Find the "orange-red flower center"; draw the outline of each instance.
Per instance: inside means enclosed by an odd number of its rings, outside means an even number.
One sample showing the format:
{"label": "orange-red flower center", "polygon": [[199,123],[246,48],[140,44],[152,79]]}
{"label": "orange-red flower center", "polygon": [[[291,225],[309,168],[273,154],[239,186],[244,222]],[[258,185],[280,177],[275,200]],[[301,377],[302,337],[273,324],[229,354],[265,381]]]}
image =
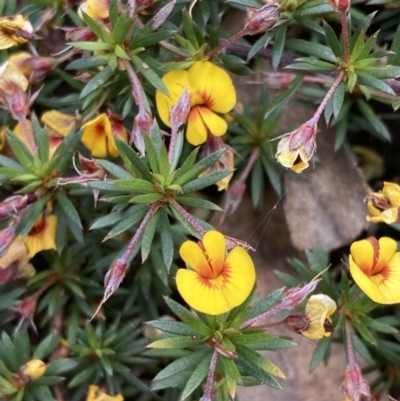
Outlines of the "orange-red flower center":
{"label": "orange-red flower center", "polygon": [[373,260],[367,264],[362,264],[358,267],[368,276],[373,276],[379,274],[381,274],[385,279],[388,274],[387,266],[383,261],[379,261],[379,254],[380,250],[379,243],[377,239],[373,237],[369,237],[367,240],[370,242],[373,248],[374,252]]}
{"label": "orange-red flower center", "polygon": [[32,228],[29,233],[29,235],[35,235],[40,233],[44,230],[46,223],[44,218],[42,214],[38,219],[35,224]]}

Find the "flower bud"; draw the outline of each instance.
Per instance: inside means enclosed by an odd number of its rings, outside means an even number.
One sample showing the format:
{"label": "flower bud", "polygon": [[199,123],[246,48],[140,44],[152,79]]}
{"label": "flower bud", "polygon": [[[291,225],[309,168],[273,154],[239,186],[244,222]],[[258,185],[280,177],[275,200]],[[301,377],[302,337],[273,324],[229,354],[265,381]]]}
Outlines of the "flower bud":
{"label": "flower bud", "polygon": [[54,62],[51,58],[47,57],[32,55],[26,52],[20,52],[9,57],[9,62],[16,66],[23,75],[28,79],[31,84],[35,84],[44,79],[47,74],[52,70],[54,66]]}
{"label": "flower bud", "polygon": [[186,123],[191,106],[190,101],[190,97],[189,92],[187,88],[185,88],[178,100],[172,107],[170,111],[170,121],[172,128],[178,130],[182,124]]}
{"label": "flower bud", "polygon": [[131,131],[130,143],[133,143],[141,155],[143,158],[145,154],[145,143],[143,138],[143,134],[150,134],[153,121],[153,118],[144,110],[140,110],[134,120],[132,133]]}
{"label": "flower bud", "polygon": [[38,197],[34,194],[28,194],[26,195],[20,195],[12,196],[0,203],[0,220],[4,220],[7,219],[13,215],[17,214],[18,212],[22,210],[28,205],[36,201]]}
{"label": "flower bud", "polygon": [[247,19],[245,24],[245,28],[247,35],[254,35],[272,30],[281,24],[280,17],[280,7],[279,3],[275,1],[272,1],[267,4],[263,6],[258,9],[254,8],[247,8]]}
{"label": "flower bud", "polygon": [[366,380],[363,378],[361,370],[359,366],[353,363],[353,364],[347,366],[345,371],[345,375],[343,387],[346,394],[352,401],[366,401],[370,400],[371,394],[369,386]]}
{"label": "flower bud", "polygon": [[341,12],[346,11],[350,8],[351,4],[351,0],[328,0],[330,4],[335,11]]}
{"label": "flower bud", "polygon": [[69,42],[91,41],[96,39],[96,37],[89,27],[79,27],[75,28],[63,28],[63,29],[66,33],[65,37],[68,42]]}
{"label": "flower bud", "polygon": [[10,81],[6,81],[1,85],[0,90],[0,100],[3,104],[6,109],[10,112],[14,119],[18,120],[22,118],[25,118],[29,111],[30,105],[30,100],[28,94],[18,85]]}
{"label": "flower bud", "polygon": [[46,370],[46,366],[44,362],[38,359],[34,359],[24,364],[19,370],[18,375],[21,381],[26,384],[33,381],[37,380],[41,377],[42,377]]}
{"label": "flower bud", "polygon": [[286,292],[283,297],[282,303],[285,307],[285,309],[292,309],[296,307],[314,290],[321,279],[315,279],[308,283],[302,287],[298,287],[292,288],[287,291]]}

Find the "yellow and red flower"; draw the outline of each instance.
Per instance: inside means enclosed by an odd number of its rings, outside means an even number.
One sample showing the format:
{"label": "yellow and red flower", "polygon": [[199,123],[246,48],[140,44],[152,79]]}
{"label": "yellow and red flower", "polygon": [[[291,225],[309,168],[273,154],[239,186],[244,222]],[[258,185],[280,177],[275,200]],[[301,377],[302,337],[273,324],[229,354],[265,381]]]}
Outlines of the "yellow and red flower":
{"label": "yellow and red flower", "polygon": [[400,303],[400,252],[397,252],[397,244],[395,240],[387,237],[383,237],[378,240],[373,237],[364,240],[356,241],[351,245],[349,259],[349,266],[351,274],[354,280],[364,293],[374,301],[381,304],[389,304]]}
{"label": "yellow and red flower", "polygon": [[201,243],[190,241],[184,242],[180,249],[180,255],[189,268],[185,269],[178,269],[176,280],[178,290],[185,301],[195,310],[212,315],[216,315],[224,313],[243,303],[250,293],[255,283],[256,276],[253,262],[246,250],[239,246],[235,247],[226,256],[226,241],[223,235],[216,231],[210,231],[205,234]]}
{"label": "yellow and red flower", "polygon": [[163,76],[163,81],[169,91],[169,97],[159,91],[156,92],[156,105],[161,119],[167,126],[171,127],[170,115],[171,109],[177,102],[185,89],[188,90],[190,98],[190,110],[187,119],[186,137],[189,143],[196,146],[205,142],[210,134],[216,136],[221,136],[226,133],[228,125],[225,119],[215,113],[228,113],[234,106],[236,102],[236,95],[234,86],[229,76],[224,70],[210,62],[204,61],[200,61],[195,63],[187,70],[172,71]]}
{"label": "yellow and red flower", "polygon": [[86,147],[90,150],[92,156],[99,158],[104,158],[108,156],[116,157],[119,153],[115,143],[114,135],[127,143],[127,132],[121,121],[111,114],[110,118],[106,113],[103,113],[94,119],[89,121],[81,127],[84,129],[82,141]]}
{"label": "yellow and red flower", "polygon": [[385,182],[382,191],[377,193],[370,193],[365,199],[369,210],[372,215],[366,217],[367,221],[374,222],[374,223],[383,222],[387,224],[391,224],[399,221],[400,195],[400,186],[394,183],[389,182]]}
{"label": "yellow and red flower", "polygon": [[49,215],[45,218],[42,213],[29,233],[24,239],[25,244],[28,250],[28,254],[30,258],[31,258],[39,252],[45,250],[56,249],[55,237],[56,235],[57,222],[58,220],[56,215]]}

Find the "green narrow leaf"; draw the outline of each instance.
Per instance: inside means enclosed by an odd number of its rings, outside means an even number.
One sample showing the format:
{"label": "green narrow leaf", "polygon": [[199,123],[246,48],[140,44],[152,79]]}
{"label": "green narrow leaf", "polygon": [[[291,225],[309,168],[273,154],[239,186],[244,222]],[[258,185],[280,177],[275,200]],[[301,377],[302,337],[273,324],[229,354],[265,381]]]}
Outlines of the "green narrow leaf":
{"label": "green narrow leaf", "polygon": [[163,297],[165,301],[169,307],[182,321],[190,326],[194,330],[198,333],[205,335],[212,335],[213,331],[206,325],[196,316],[194,315],[187,309],[178,303],[167,297]]}
{"label": "green narrow leaf", "polygon": [[288,49],[297,51],[326,61],[336,63],[336,57],[332,50],[328,47],[317,43],[310,43],[309,41],[301,39],[291,39],[286,39],[286,46]]}
{"label": "green narrow leaf", "polygon": [[261,50],[266,48],[271,40],[273,36],[273,35],[270,31],[259,38],[254,44],[250,50],[247,55],[246,61],[248,62]]}
{"label": "green narrow leaf", "polygon": [[110,66],[106,66],[88,82],[81,92],[80,97],[81,99],[86,96],[106,83],[107,81],[114,73]]}
{"label": "green narrow leaf", "polygon": [[146,261],[150,252],[154,237],[158,223],[159,218],[160,214],[156,211],[147,223],[143,233],[142,240],[141,252],[142,262],[143,263]]}
{"label": "green narrow leaf", "polygon": [[375,338],[365,324],[361,323],[361,321],[355,319],[353,322],[354,326],[363,339],[368,342],[374,345],[378,344],[377,343]]}
{"label": "green narrow leaf", "polygon": [[131,169],[129,169],[129,165],[133,167],[141,174],[143,179],[152,182],[153,178],[149,170],[142,160],[138,155],[127,143],[116,138],[116,145],[125,164],[128,170],[132,173]]}
{"label": "green narrow leaf", "polygon": [[168,271],[168,273],[173,261],[174,251],[174,245],[171,231],[171,227],[166,210],[163,208],[159,210],[159,225],[158,223],[160,233],[161,241],[161,247],[163,259]]}
{"label": "green narrow leaf", "polygon": [[60,190],[59,190],[57,191],[56,192],[56,198],[59,204],[67,219],[69,219],[81,229],[82,229],[82,226],[79,214],[75,207],[71,201],[65,194],[65,193]]}
{"label": "green narrow leaf", "polygon": [[42,163],[43,164],[47,162],[49,158],[49,135],[41,126],[37,118],[35,113],[32,113],[31,117],[32,125],[32,129],[34,137],[35,142],[38,150],[39,157]]}
{"label": "green narrow leaf", "polygon": [[357,104],[360,110],[363,115],[374,128],[379,135],[384,139],[390,142],[391,138],[391,137],[390,133],[384,124],[378,116],[376,115],[374,110],[362,99],[358,99]]}
{"label": "green narrow leaf", "polygon": [[211,360],[213,355],[213,351],[209,351],[197,365],[186,384],[186,385],[182,392],[182,399],[186,398],[191,394],[200,386],[207,375],[209,371],[210,367]]}
{"label": "green narrow leaf", "polygon": [[286,33],[286,29],[287,29],[286,25],[282,25],[277,28],[275,33],[274,40],[272,56],[272,66],[274,70],[275,71],[278,67],[280,63],[283,51],[283,49],[285,45]]}
{"label": "green narrow leaf", "polygon": [[338,117],[344,102],[344,98],[346,91],[346,83],[342,82],[341,82],[335,92],[333,96],[333,113],[336,120]]}
{"label": "green narrow leaf", "polygon": [[50,194],[46,194],[41,197],[34,203],[31,205],[21,219],[16,230],[16,235],[20,235],[23,239],[28,234],[35,224],[37,220],[42,212],[44,208],[50,199],[51,195]]}
{"label": "green narrow leaf", "polygon": [[146,322],[146,324],[165,332],[177,335],[186,336],[190,336],[197,335],[197,332],[195,331],[186,324],[185,323],[167,320],[156,320],[152,321]]}
{"label": "green narrow leaf", "polygon": [[153,87],[161,92],[167,96],[169,96],[168,90],[164,83],[158,75],[146,64],[137,56],[132,54],[130,56],[133,63],[137,69],[143,76]]}
{"label": "green narrow leaf", "polygon": [[292,81],[288,88],[288,89],[281,93],[277,96],[269,103],[268,107],[264,116],[264,120],[265,119],[275,110],[279,107],[282,106],[289,101],[291,97],[295,94],[297,90],[300,86],[301,85],[303,80],[303,76],[299,75]]}
{"label": "green narrow leaf", "polygon": [[322,339],[318,341],[317,346],[316,346],[311,359],[309,371],[310,373],[314,370],[316,369],[316,368],[324,358],[325,355],[329,350],[331,344],[331,340],[330,337],[323,337]]}
{"label": "green narrow leaf", "polygon": [[7,141],[13,152],[16,157],[23,167],[33,172],[34,172],[35,168],[34,163],[34,159],[32,154],[25,145],[12,131],[8,130],[7,133]]}
{"label": "green narrow leaf", "polygon": [[259,301],[253,306],[246,319],[250,319],[259,315],[267,311],[282,297],[284,291],[284,287],[280,289],[276,290]]}
{"label": "green narrow leaf", "polygon": [[182,186],[182,192],[185,194],[192,192],[195,192],[210,186],[214,184],[227,176],[233,172],[233,170],[227,169],[224,169],[212,172],[194,180]]}

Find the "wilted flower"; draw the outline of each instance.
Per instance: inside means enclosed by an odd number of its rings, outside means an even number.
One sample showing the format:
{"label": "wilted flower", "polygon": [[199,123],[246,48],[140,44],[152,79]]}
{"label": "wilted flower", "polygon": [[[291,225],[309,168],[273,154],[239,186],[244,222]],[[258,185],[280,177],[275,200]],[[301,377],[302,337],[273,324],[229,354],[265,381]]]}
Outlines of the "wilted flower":
{"label": "wilted flower", "polygon": [[0,18],[0,50],[8,49],[9,48],[20,44],[25,43],[32,37],[33,29],[32,24],[21,15],[17,15],[15,16],[9,16]]}
{"label": "wilted flower", "polygon": [[400,186],[394,183],[385,182],[382,191],[377,193],[369,193],[365,199],[370,213],[374,216],[366,216],[367,221],[374,222],[374,223],[383,222],[387,224],[395,223],[400,221],[399,217],[400,199]]}
{"label": "wilted flower", "polygon": [[127,132],[121,121],[112,116],[110,119],[105,112],[94,119],[89,121],[81,127],[84,129],[82,139],[81,139],[84,144],[91,152],[94,157],[103,158],[109,156],[116,157],[119,153],[115,143],[114,136],[118,136],[122,141],[127,141]]}
{"label": "wilted flower", "polygon": [[42,361],[38,359],[34,359],[29,361],[22,366],[20,368],[18,374],[19,377],[23,383],[28,383],[32,381],[38,380],[41,376],[42,377],[46,370],[46,364]]}
{"label": "wilted flower", "polygon": [[36,55],[32,55],[27,52],[20,52],[10,56],[8,61],[16,67],[28,80],[31,84],[35,84],[39,82],[44,79],[49,72],[53,69],[54,65],[53,59]]}
{"label": "wilted flower", "polygon": [[56,249],[55,237],[56,233],[57,221],[58,219],[56,215],[48,215],[46,218],[42,213],[29,233],[24,239],[25,244],[28,250],[29,257],[31,258],[39,252],[45,250]]}
{"label": "wilted flower", "polygon": [[24,75],[12,64],[7,62],[0,67],[0,100],[4,106],[12,115],[14,119],[18,120],[25,117],[29,110],[31,100],[26,92],[28,86],[28,82]]}
{"label": "wilted flower", "polygon": [[0,258],[2,258],[5,254],[11,245],[15,237],[16,224],[13,224],[8,227],[0,231]]}
{"label": "wilted flower", "polygon": [[156,105],[161,119],[167,126],[171,127],[171,111],[173,107],[178,101],[185,90],[189,92],[191,106],[187,121],[186,137],[189,143],[196,146],[205,142],[210,134],[216,136],[220,136],[226,133],[227,129],[227,121],[215,113],[228,113],[234,106],[236,102],[236,95],[234,87],[230,77],[224,70],[209,62],[202,61],[194,63],[188,70],[171,71],[163,77],[163,81],[169,91],[169,97],[159,91],[156,92]]}
{"label": "wilted flower", "polygon": [[359,366],[355,364],[350,364],[346,367],[343,387],[347,397],[352,401],[369,401],[371,397],[371,394],[369,386],[366,380],[363,378],[361,370]]}
{"label": "wilted flower", "polygon": [[304,314],[300,315],[290,315],[284,320],[287,328],[296,332],[311,340],[318,340],[325,336],[331,336],[332,324],[330,317],[336,310],[336,304],[329,296],[322,294],[310,296],[306,306]]}
{"label": "wilted flower", "polygon": [[106,393],[106,391],[102,390],[99,386],[95,385],[89,385],[87,399],[86,397],[86,401],[124,401],[124,397],[120,394],[114,395],[116,396],[111,396]]}
{"label": "wilted flower", "polygon": [[279,25],[282,23],[280,19],[280,4],[276,1],[272,0],[263,6],[257,9],[258,8],[247,7],[247,19],[245,24],[245,28],[246,34],[250,35],[254,35],[275,29]]}
{"label": "wilted flower", "polygon": [[82,19],[82,14],[83,12],[93,19],[105,19],[109,17],[110,0],[87,0],[83,3],[82,3],[78,10],[78,14]]}
{"label": "wilted flower", "polygon": [[256,277],[253,261],[245,250],[240,247],[234,247],[226,256],[226,242],[224,236],[216,231],[208,231],[200,244],[193,241],[185,241],[180,248],[180,255],[187,265],[188,269],[178,269],[176,276],[176,282],[178,290],[183,298],[192,308],[201,312],[216,315],[224,313],[241,304],[249,295],[254,285]]}
{"label": "wilted flower", "polygon": [[33,266],[29,262],[29,257],[27,249],[24,243],[21,239],[15,239],[8,248],[7,250],[0,259],[0,284],[5,284],[13,280],[20,278],[33,276],[35,274],[35,270]]}
{"label": "wilted flower", "polygon": [[[201,174],[201,176],[208,174],[212,172],[221,170],[226,169],[234,169],[234,158],[233,151],[226,145],[221,137],[216,137],[212,136],[207,140],[202,157],[206,157],[213,153],[222,149],[224,149],[224,153],[220,157],[211,167]],[[227,190],[229,185],[229,183],[233,176],[233,171],[222,179],[215,183],[218,187],[218,191]]]}
{"label": "wilted flower", "polygon": [[315,124],[310,124],[307,122],[294,131],[283,135],[278,145],[277,152],[275,156],[282,165],[291,169],[297,173],[300,173],[309,166],[308,162],[314,154],[316,149],[316,138],[317,128]]}
{"label": "wilted flower", "polygon": [[[24,130],[21,123],[19,121],[15,127],[14,126],[13,132],[24,144],[28,150],[32,153],[33,150],[31,148],[28,139]],[[33,138],[32,124],[30,120],[26,118],[25,123],[26,121],[26,126],[29,131],[30,134]]]}
{"label": "wilted flower", "polygon": [[351,274],[354,280],[364,293],[374,301],[381,304],[392,304],[400,302],[400,252],[397,252],[397,244],[395,240],[387,237],[380,238],[379,241],[372,236],[367,239],[354,242],[350,247],[349,266]]}
{"label": "wilted flower", "polygon": [[19,328],[23,322],[27,322],[31,326],[37,334],[37,329],[33,319],[37,304],[37,296],[34,295],[24,299],[16,306],[10,308],[11,315],[8,320],[20,319],[18,326]]}

